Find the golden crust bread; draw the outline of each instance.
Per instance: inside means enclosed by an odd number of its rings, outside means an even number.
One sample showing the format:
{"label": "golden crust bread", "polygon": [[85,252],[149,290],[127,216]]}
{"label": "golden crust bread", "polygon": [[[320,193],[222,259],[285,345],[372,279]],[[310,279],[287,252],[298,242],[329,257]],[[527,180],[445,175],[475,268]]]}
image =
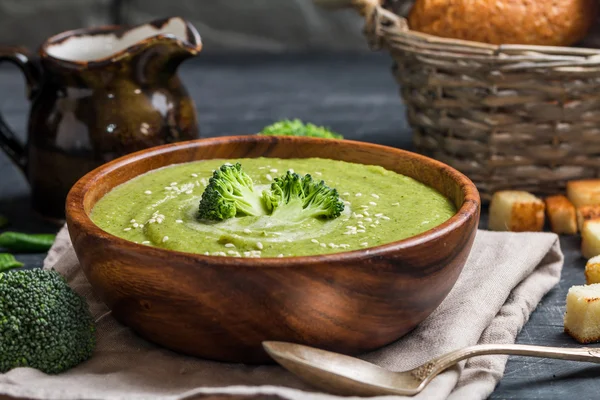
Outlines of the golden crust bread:
{"label": "golden crust bread", "polygon": [[542,231],[544,224],[544,214],[545,206],[543,201],[528,192],[520,191],[500,191],[493,194],[489,210],[489,220],[488,229],[495,231],[511,231],[515,232],[536,231]]}
{"label": "golden crust bread", "polygon": [[569,46],[583,39],[594,22],[598,7],[598,0],[480,0],[416,0],[408,16],[409,27],[414,30],[443,37],[483,42],[493,44],[522,44],[560,46]]}
{"label": "golden crust bread", "polygon": [[590,343],[600,341],[600,284],[593,284],[585,286],[572,286],[569,290],[566,299],[566,311],[564,317],[564,331],[580,343]]}
{"label": "golden crust bread", "polygon": [[581,247],[581,251],[584,258],[590,259],[596,256],[600,255],[600,219],[592,219],[584,222],[583,227],[581,233],[582,240]]}
{"label": "golden crust bread", "polygon": [[591,284],[600,283],[600,255],[592,258],[586,263],[585,270],[586,284],[590,285]]}
{"label": "golden crust bread", "polygon": [[582,230],[584,222],[588,220],[596,219],[600,218],[600,205],[588,205],[582,206],[577,208],[576,212],[577,218],[577,225],[579,230]]}
{"label": "golden crust bread", "polygon": [[579,180],[567,182],[567,196],[569,199],[577,208],[588,205],[600,205],[600,179],[590,179],[588,180]]}
{"label": "golden crust bread", "polygon": [[550,196],[545,199],[545,204],[546,210],[552,231],[558,234],[576,234],[578,230],[576,215],[576,211],[574,205],[568,200],[566,196],[560,195],[556,195],[554,196]]}

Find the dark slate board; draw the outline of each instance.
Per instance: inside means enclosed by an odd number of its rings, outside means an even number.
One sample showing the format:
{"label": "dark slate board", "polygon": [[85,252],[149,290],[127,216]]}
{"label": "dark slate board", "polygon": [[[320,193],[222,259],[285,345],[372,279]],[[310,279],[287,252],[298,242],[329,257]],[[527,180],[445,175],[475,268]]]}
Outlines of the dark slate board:
{"label": "dark slate board", "polygon": [[[326,125],[344,134],[347,138],[411,149],[410,130],[404,117],[404,109],[398,96],[398,89],[391,75],[389,57],[379,54],[349,54],[336,56],[314,55],[239,55],[200,57],[182,66],[181,75],[196,103],[203,137],[253,133],[274,120],[286,117],[296,117]],[[588,399],[597,398],[600,391],[600,367],[591,364],[518,357],[510,357],[504,377],[490,398],[497,399],[558,399],[571,398]],[[584,283],[584,260],[580,258],[578,237],[568,237],[560,239],[566,260],[561,281],[542,301],[518,337],[518,342],[523,343],[565,347],[580,346],[563,333],[562,319],[566,292],[571,285]],[[39,231],[52,232],[58,228],[31,215],[28,206],[28,187],[19,171],[11,165],[4,155],[0,153],[0,213],[9,217],[13,222],[12,229],[35,232]],[[24,88],[21,78],[15,69],[4,66],[0,67],[0,108],[11,125],[23,136],[28,105],[23,98]],[[44,254],[16,256],[30,267],[40,267]],[[486,219],[484,214],[482,227]]]}

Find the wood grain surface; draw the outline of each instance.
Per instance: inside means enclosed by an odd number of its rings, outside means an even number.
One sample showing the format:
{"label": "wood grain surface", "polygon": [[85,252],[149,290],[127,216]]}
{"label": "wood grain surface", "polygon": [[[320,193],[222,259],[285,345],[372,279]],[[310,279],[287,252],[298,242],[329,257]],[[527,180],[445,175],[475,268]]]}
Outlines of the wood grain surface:
{"label": "wood grain surface", "polygon": [[[193,141],[159,147],[118,159],[88,174],[74,186],[67,200],[67,219],[74,247],[89,281],[117,319],[147,339],[176,351],[209,359],[234,362],[259,363],[269,361],[260,344],[265,340],[291,341],[349,354],[372,350],[394,341],[411,330],[437,307],[452,288],[464,265],[474,238],[479,216],[479,199],[477,190],[466,177],[441,163],[401,150],[359,142],[287,137],[265,137],[252,135]],[[286,158],[322,157],[381,166],[408,175],[433,187],[451,199],[460,210],[449,221],[423,234],[402,241],[362,250],[318,256],[261,259],[218,257],[178,252],[140,245],[108,234],[93,224],[88,215],[97,201],[114,187],[142,173],[171,164],[213,158],[259,157],[259,156]]]}

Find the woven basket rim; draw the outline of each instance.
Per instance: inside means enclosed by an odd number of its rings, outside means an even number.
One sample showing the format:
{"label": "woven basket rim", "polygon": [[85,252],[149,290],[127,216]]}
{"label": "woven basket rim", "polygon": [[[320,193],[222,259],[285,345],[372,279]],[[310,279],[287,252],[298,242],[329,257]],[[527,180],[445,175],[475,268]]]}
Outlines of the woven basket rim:
{"label": "woven basket rim", "polygon": [[545,61],[543,55],[570,58],[578,64],[583,60],[600,56],[600,48],[560,46],[527,45],[519,44],[503,44],[499,45],[467,40],[448,38],[409,29],[408,19],[382,7],[379,0],[354,0],[355,5],[365,17],[365,32],[370,38],[373,45],[382,44],[378,41],[384,36],[396,36],[412,41],[412,46],[427,45],[443,45],[445,52],[470,53],[500,57],[513,56],[527,54],[536,54],[542,56],[538,61]]}

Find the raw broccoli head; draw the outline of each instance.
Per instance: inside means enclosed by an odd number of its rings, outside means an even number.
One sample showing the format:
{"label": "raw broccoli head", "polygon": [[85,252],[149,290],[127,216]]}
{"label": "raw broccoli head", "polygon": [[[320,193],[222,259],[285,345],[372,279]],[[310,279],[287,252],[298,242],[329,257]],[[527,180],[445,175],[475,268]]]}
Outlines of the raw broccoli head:
{"label": "raw broccoli head", "polygon": [[343,139],[343,136],[337,133],[333,132],[327,128],[309,123],[304,124],[301,120],[297,119],[292,120],[285,120],[279,121],[271,125],[267,126],[259,133],[260,135],[281,136],[302,136],[323,138],[330,139]]}
{"label": "raw broccoli head", "polygon": [[54,374],[68,370],[91,357],[96,344],[94,322],[84,299],[74,292],[57,272],[37,269],[0,273],[0,373],[4,373],[14,368],[21,367],[35,368],[45,373]]}
{"label": "raw broccoli head", "polygon": [[272,212],[272,216],[282,220],[299,221],[310,217],[331,219],[339,217],[344,209],[344,203],[342,202],[336,189],[328,187],[324,181],[315,181],[309,174],[302,176],[289,171],[281,177],[276,178],[272,184],[270,190],[263,192],[263,199],[268,210]]}
{"label": "raw broccoli head", "polygon": [[202,196],[199,207],[199,218],[204,220],[219,221],[240,215],[253,216],[260,216],[266,213],[260,194],[255,192],[252,179],[243,171],[240,162],[234,165],[230,164],[226,164],[215,170]]}

